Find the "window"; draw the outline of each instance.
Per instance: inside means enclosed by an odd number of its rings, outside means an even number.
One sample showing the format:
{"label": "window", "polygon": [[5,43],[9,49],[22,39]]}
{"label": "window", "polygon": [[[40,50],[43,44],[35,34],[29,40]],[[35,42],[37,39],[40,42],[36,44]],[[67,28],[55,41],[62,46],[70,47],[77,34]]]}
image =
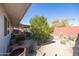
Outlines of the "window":
{"label": "window", "polygon": [[4,17],[4,36],[8,35],[7,34],[7,19],[8,18]]}
{"label": "window", "polygon": [[[9,20],[8,23],[8,28],[10,27],[9,24]],[[8,30],[8,35],[9,33],[9,29]]]}

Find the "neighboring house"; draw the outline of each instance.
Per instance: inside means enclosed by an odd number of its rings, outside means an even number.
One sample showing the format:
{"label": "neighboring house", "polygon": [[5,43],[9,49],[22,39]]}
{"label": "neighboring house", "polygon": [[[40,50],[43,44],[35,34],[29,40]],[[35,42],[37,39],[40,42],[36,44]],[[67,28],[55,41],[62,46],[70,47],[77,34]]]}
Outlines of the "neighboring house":
{"label": "neighboring house", "polygon": [[28,29],[30,26],[29,25],[19,24],[19,26],[14,28],[13,31],[13,33],[20,34],[24,32],[24,30]]}
{"label": "neighboring house", "polygon": [[12,32],[14,27],[18,26],[23,16],[31,4],[27,3],[1,3],[0,6],[0,55],[4,55],[7,51],[7,50],[11,36],[11,32]]}
{"label": "neighboring house", "polygon": [[24,30],[29,28],[31,26],[29,25],[20,24],[18,28],[22,31],[24,31]]}
{"label": "neighboring house", "polygon": [[19,28],[23,29],[26,28],[27,28],[31,25],[27,25],[21,24],[20,23]]}
{"label": "neighboring house", "polygon": [[57,37],[60,37],[61,35],[68,36],[77,36],[79,33],[79,26],[70,26],[72,27],[68,26],[70,27],[65,27],[55,28],[54,31],[53,35]]}

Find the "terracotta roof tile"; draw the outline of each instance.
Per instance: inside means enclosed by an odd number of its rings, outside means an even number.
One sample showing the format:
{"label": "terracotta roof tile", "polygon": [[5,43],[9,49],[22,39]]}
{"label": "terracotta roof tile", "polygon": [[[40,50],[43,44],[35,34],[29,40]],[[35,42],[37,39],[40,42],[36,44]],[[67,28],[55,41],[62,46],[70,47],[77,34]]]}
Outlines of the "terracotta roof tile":
{"label": "terracotta roof tile", "polygon": [[56,36],[64,35],[67,36],[73,35],[77,36],[79,33],[79,26],[73,26],[71,27],[64,27],[56,28],[54,29],[54,33],[52,33]]}

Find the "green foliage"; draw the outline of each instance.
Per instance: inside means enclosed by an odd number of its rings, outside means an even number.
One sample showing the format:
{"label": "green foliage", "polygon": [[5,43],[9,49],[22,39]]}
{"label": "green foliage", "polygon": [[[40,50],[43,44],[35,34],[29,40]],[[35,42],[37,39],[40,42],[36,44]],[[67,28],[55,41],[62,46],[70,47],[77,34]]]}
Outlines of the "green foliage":
{"label": "green foliage", "polygon": [[66,27],[69,26],[69,20],[67,19],[65,19],[61,21],[63,23],[62,27]]}
{"label": "green foliage", "polygon": [[67,19],[63,19],[65,20],[55,20],[52,22],[52,26],[51,28],[53,31],[55,27],[65,27],[69,26],[69,20]]}
{"label": "green foliage", "polygon": [[63,39],[59,42],[62,44],[66,44],[66,40],[64,39]]}
{"label": "green foliage", "polygon": [[25,40],[25,37],[21,35],[17,35],[15,39],[16,44],[17,43],[21,41]]}
{"label": "green foliage", "polygon": [[64,36],[60,37],[61,41],[59,42],[62,44],[66,44],[66,42],[73,41],[75,41],[76,37],[77,36]]}
{"label": "green foliage", "polygon": [[47,19],[43,16],[36,16],[34,17],[30,20],[30,21],[32,32],[32,36],[33,40],[37,41],[39,43],[37,44],[43,43],[47,41],[50,35],[50,30],[49,26],[47,22]]}
{"label": "green foliage", "polygon": [[76,37],[74,36],[69,36],[68,39],[72,41],[75,41]]}
{"label": "green foliage", "polygon": [[60,41],[61,44],[67,44],[65,43],[69,41],[68,40],[67,37],[63,36],[62,34],[60,37],[61,40]]}
{"label": "green foliage", "polygon": [[31,32],[31,26],[30,25],[26,25],[27,27],[23,29],[23,32]]}
{"label": "green foliage", "polygon": [[65,27],[69,25],[69,20],[67,19],[63,19],[65,20],[55,20],[52,22],[52,26],[55,27]]}

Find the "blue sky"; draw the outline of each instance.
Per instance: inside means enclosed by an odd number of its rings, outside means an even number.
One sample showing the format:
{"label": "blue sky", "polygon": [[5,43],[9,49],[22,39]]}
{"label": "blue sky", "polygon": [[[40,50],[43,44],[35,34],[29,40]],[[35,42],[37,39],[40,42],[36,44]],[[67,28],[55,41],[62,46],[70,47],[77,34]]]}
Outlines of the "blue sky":
{"label": "blue sky", "polygon": [[29,20],[33,17],[37,15],[44,16],[46,17],[49,24],[51,24],[52,21],[56,19],[62,20],[63,19],[76,19],[74,21],[70,21],[70,23],[74,25],[74,26],[79,25],[79,4],[75,3],[76,4],[72,4],[64,3],[66,4],[62,3],[64,4],[60,3],[55,4],[57,3],[50,3],[52,4],[46,3],[48,4],[42,3],[34,3],[34,5],[33,3],[25,14],[21,22],[23,24],[29,24]]}

